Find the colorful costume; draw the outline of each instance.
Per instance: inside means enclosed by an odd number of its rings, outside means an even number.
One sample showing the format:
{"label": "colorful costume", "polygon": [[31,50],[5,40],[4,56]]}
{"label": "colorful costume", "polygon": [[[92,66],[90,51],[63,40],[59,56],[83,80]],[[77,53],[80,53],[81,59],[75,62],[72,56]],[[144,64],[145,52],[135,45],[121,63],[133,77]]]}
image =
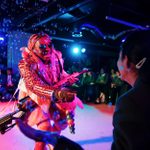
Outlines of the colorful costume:
{"label": "colorful costume", "polygon": [[[35,36],[37,38],[33,43],[29,42],[28,45],[28,48],[26,47],[21,50],[23,50],[22,54],[23,58],[19,63],[19,68],[21,76],[21,79],[18,86],[20,90],[19,95],[19,99],[24,98],[22,97],[29,96],[37,105],[37,107],[30,113],[26,119],[27,122],[30,126],[37,125],[40,130],[52,131],[56,131],[59,133],[64,129],[66,128],[68,124],[67,119],[68,112],[74,115],[74,111],[77,105],[82,108],[83,108],[82,102],[75,96],[74,100],[72,102],[68,102],[63,103],[64,98],[67,102],[67,92],[66,89],[64,93],[62,93],[63,89],[61,86],[59,89],[56,89],[55,84],[61,80],[68,76],[68,74],[64,71],[63,66],[63,61],[62,57],[61,52],[57,51],[53,48],[51,48],[51,52],[49,56],[49,60],[46,64],[41,61],[36,57],[30,53],[33,48],[33,46],[40,38],[39,36],[39,39]],[[59,103],[55,103],[53,99],[54,94],[57,99],[58,99]],[[41,148],[38,148],[38,143],[42,144],[38,141],[35,148],[37,150],[37,149],[41,150]],[[32,39],[30,37],[29,41]],[[44,38],[47,38],[47,34],[46,37]],[[31,47],[32,44],[32,48]]]}

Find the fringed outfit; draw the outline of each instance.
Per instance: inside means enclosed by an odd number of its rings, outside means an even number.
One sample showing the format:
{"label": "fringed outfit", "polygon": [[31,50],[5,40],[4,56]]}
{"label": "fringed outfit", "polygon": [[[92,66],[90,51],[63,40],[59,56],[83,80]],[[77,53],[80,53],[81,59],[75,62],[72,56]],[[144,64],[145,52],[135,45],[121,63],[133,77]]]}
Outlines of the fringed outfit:
{"label": "fringed outfit", "polygon": [[77,105],[83,109],[83,105],[81,101],[75,96],[75,98],[72,102],[58,103],[53,102],[52,96],[54,91],[57,89],[53,87],[56,83],[64,78],[69,75],[63,70],[63,61],[62,56],[60,52],[53,49],[53,51],[51,55],[50,60],[48,64],[45,64],[41,62],[37,63],[25,50],[22,55],[23,57],[19,64],[19,68],[21,76],[21,79],[18,86],[20,91],[19,94],[19,99],[24,98],[22,97],[29,96],[37,105],[37,107],[33,110],[29,114],[26,120],[29,125],[32,126],[37,125],[40,130],[55,131],[59,133],[68,126],[67,117],[67,113],[65,112],[73,112],[74,114],[74,111]]}

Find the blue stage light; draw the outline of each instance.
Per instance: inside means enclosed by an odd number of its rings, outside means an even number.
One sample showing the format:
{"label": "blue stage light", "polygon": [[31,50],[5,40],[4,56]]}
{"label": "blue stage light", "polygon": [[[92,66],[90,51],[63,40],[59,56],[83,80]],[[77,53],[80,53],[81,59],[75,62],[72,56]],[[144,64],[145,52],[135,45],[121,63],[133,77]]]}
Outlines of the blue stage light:
{"label": "blue stage light", "polygon": [[86,51],[85,47],[84,49],[83,47],[81,50],[82,53],[85,53]]}
{"label": "blue stage light", "polygon": [[79,52],[79,48],[78,47],[74,47],[73,49],[73,53],[78,54]]}
{"label": "blue stage light", "polygon": [[0,41],[4,41],[4,38],[2,37],[0,37]]}

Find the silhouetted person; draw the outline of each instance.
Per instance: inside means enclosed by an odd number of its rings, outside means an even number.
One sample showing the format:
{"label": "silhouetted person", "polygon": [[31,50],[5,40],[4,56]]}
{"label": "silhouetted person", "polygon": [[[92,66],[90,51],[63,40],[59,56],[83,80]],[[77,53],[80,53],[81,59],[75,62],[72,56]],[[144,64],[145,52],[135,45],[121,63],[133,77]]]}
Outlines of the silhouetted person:
{"label": "silhouetted person", "polygon": [[114,128],[113,133],[113,138],[114,140],[112,144],[112,150],[150,150],[150,118],[149,120],[150,114],[150,31],[146,30],[139,30],[131,32],[127,34],[125,41],[121,45],[119,57],[117,64],[121,75],[121,79],[128,83],[133,87],[129,91],[124,94],[117,100],[116,107],[113,118],[113,124]]}

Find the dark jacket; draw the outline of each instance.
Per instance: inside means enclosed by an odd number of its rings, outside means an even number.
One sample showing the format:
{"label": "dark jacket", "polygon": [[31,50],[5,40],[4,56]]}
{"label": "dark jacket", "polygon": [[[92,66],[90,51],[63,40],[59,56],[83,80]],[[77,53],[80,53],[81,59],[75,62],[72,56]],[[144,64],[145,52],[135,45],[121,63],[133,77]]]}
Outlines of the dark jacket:
{"label": "dark jacket", "polygon": [[138,79],[135,84],[133,88],[119,98],[116,104],[116,109],[113,118],[113,124],[114,128],[113,133],[113,138],[114,140],[112,144],[112,150],[150,150],[150,84],[145,83],[139,79]]}

